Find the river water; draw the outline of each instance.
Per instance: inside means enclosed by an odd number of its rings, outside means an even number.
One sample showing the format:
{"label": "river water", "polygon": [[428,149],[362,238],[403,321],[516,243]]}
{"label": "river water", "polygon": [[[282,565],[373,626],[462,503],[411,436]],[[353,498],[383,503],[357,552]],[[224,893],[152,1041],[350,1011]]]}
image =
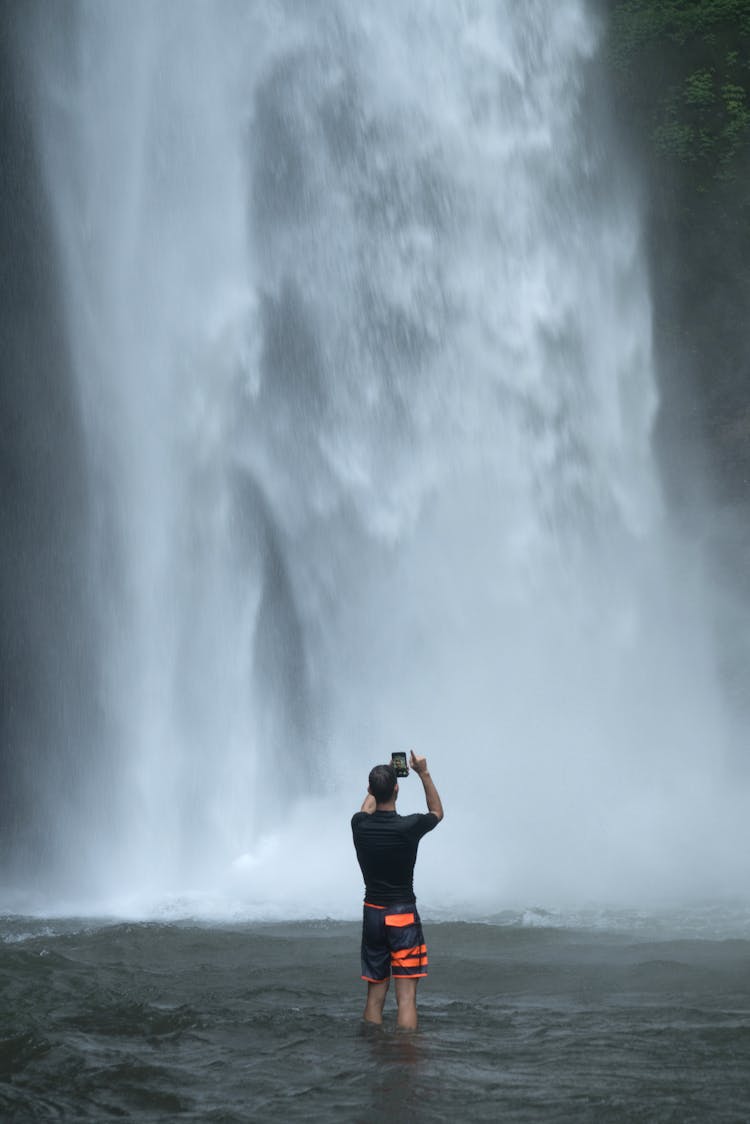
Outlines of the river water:
{"label": "river water", "polygon": [[208,926],[189,921],[138,923],[2,918],[0,954],[0,1117],[5,1121],[253,1121],[258,1120],[383,1121],[405,1116],[416,1121],[638,1121],[665,1122],[746,1121],[750,1110],[750,947],[747,912],[725,906],[655,913],[507,914],[484,923],[432,922],[426,925],[432,974],[420,984],[421,1024],[414,1036],[396,1033],[394,1001],[390,996],[382,1031],[360,1023],[364,986],[358,978],[358,926],[355,922],[231,923]]}

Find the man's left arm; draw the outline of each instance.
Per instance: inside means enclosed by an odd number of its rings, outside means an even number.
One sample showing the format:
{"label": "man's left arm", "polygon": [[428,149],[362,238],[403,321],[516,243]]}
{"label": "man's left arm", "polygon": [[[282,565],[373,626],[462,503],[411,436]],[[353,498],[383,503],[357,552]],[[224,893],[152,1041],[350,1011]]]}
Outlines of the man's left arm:
{"label": "man's left arm", "polygon": [[360,811],[369,814],[375,813],[376,805],[376,799],[368,792],[361,807]]}

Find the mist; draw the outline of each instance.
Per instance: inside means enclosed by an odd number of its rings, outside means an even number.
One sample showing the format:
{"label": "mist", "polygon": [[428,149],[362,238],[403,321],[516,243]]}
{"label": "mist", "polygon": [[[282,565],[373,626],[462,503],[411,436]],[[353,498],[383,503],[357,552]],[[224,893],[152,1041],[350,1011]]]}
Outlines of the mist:
{"label": "mist", "polygon": [[[698,542],[687,542],[664,497],[653,433],[659,397],[638,179],[607,120],[601,22],[584,2],[467,5],[172,4],[85,3],[17,18],[23,66],[44,216],[35,237],[47,247],[64,343],[47,363],[68,386],[72,422],[58,434],[57,463],[86,480],[74,494],[82,514],[67,548],[73,575],[54,603],[83,603],[78,688],[63,692],[79,722],[56,742],[53,700],[39,672],[34,707],[52,731],[4,746],[3,770],[36,829],[15,839],[5,897],[47,911],[353,917],[361,891],[348,828],[372,766],[400,748],[427,754],[447,819],[422,848],[416,886],[423,910],[446,916],[483,916],[513,907],[682,900],[741,893],[747,836],[736,724],[721,678],[715,607],[722,598]],[[51,650],[62,675],[70,624],[50,616],[34,647],[39,670]],[[400,810],[421,810],[414,778],[401,783]],[[13,454],[32,462],[42,438]]]}

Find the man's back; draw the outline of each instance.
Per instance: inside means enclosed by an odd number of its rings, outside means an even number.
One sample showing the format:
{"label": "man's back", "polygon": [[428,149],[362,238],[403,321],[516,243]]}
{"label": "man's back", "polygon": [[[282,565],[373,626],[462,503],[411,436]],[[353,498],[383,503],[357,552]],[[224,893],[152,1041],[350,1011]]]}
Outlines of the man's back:
{"label": "man's back", "polygon": [[370,814],[358,811],[352,818],[352,832],[358,860],[365,883],[365,901],[375,905],[388,905],[396,903],[414,903],[413,874],[420,839],[437,825],[439,818],[432,812],[402,816],[394,811],[376,811]]}

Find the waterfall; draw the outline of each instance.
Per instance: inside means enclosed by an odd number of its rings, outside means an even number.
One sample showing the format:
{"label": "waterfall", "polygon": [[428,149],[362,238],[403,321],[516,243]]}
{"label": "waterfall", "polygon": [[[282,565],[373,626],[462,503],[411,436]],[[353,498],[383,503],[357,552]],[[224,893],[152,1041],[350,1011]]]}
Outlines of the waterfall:
{"label": "waterfall", "polygon": [[[89,2],[41,15],[32,26],[36,126],[56,245],[89,489],[91,559],[86,593],[102,652],[96,691],[102,731],[87,756],[86,800],[53,822],[63,864],[75,873],[86,850],[89,892],[112,905],[177,900],[208,909],[339,915],[356,909],[360,889],[347,829],[372,765],[404,747],[426,753],[446,807],[446,822],[423,847],[416,891],[433,909],[499,908],[510,899],[607,898],[709,887],[717,852],[706,813],[727,733],[701,588],[701,561],[676,540],[663,505],[650,442],[657,401],[651,346],[650,303],[636,196],[601,103],[600,26],[584,0],[430,0],[363,5],[262,0],[252,3]],[[416,781],[402,783],[403,809],[421,807]]]}

